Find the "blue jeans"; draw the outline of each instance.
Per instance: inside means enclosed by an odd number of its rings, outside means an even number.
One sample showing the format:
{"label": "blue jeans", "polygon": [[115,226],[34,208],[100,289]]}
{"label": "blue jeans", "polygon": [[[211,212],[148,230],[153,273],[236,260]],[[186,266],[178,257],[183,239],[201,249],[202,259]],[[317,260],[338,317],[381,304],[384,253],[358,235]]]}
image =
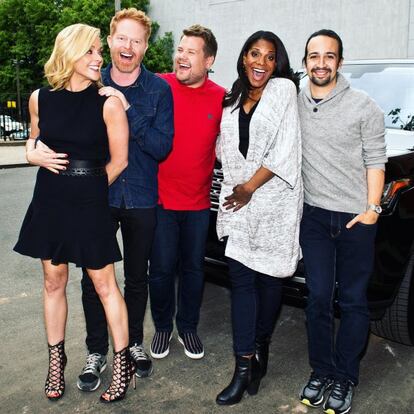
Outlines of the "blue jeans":
{"label": "blue jeans", "polygon": [[157,223],[150,261],[149,276],[150,301],[153,320],[157,331],[172,331],[175,311],[175,277],[178,271],[180,277],[178,287],[176,325],[179,333],[196,333],[198,324],[204,284],[204,262],[205,248],[208,231],[210,213],[209,209],[194,211],[186,211],[166,210],[161,206],[157,206]]}
{"label": "blue jeans", "polygon": [[[306,281],[309,291],[308,304],[306,310],[309,358],[310,364],[315,374],[322,376],[331,376],[337,379],[351,380],[355,385],[358,383],[360,359],[366,344],[369,328],[369,313],[366,294],[368,282],[373,269],[374,245],[377,226],[358,223],[348,230],[345,226],[356,214],[330,211],[305,204],[301,224],[300,241],[305,265]],[[340,325],[335,337],[333,302],[337,283],[337,296],[340,313]]]}
{"label": "blue jeans", "polygon": [[274,277],[263,274],[253,270],[233,259],[227,257],[227,261],[229,268],[229,273],[231,284],[231,306],[233,337],[233,346],[235,354],[243,356],[255,353],[255,342],[256,338],[270,338],[273,332],[277,316],[280,308],[283,283],[281,278]]}

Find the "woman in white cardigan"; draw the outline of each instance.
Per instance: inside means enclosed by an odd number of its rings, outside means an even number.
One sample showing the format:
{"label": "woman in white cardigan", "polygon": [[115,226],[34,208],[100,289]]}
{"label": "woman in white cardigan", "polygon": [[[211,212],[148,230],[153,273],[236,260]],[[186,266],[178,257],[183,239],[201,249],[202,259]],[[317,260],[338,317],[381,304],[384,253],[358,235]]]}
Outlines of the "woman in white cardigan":
{"label": "woman in white cardigan", "polygon": [[232,312],[233,346],[236,359],[235,371],[231,382],[215,399],[220,406],[234,404],[240,401],[245,391],[252,395],[257,393],[261,378],[266,374],[269,344],[281,302],[282,280],[294,273],[299,257],[299,227],[303,202],[301,174],[301,146],[297,104],[298,81],[292,71],[286,50],[280,39],[273,32],[259,31],[250,36],[244,44],[237,63],[238,77],[224,100],[220,135],[216,149],[217,158],[221,161],[224,177],[220,198],[220,206],[217,222],[218,238],[226,240],[226,254],[232,288]]}

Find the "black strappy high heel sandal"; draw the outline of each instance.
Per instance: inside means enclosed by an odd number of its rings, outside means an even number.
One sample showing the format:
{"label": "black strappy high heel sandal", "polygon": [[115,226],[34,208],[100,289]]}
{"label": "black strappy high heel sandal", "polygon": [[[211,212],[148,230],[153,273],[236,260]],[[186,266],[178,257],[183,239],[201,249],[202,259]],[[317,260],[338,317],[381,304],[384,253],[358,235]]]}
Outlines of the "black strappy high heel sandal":
{"label": "black strappy high heel sandal", "polygon": [[[59,400],[63,395],[65,390],[65,386],[64,371],[67,361],[67,359],[64,348],[64,340],[55,345],[48,345],[49,355],[49,368],[48,373],[45,384],[45,392],[46,396],[49,400],[54,401]],[[50,395],[55,394],[57,395]]]}
{"label": "black strappy high heel sandal", "polygon": [[113,361],[113,370],[111,383],[108,389],[101,395],[100,400],[105,403],[110,403],[121,400],[125,397],[131,379],[133,379],[133,386],[136,390],[136,380],[135,378],[136,366],[131,356],[128,348],[125,348],[118,352],[114,352]]}

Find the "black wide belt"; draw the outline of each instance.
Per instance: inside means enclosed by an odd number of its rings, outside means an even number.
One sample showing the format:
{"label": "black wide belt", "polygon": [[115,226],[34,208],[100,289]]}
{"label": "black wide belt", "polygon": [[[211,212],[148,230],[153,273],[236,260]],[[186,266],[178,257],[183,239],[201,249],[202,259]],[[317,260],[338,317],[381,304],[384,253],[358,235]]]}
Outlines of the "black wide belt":
{"label": "black wide belt", "polygon": [[106,162],[102,160],[78,160],[68,159],[69,163],[66,167],[66,169],[59,172],[60,175],[69,176],[93,176],[97,177],[106,175],[105,166]]}

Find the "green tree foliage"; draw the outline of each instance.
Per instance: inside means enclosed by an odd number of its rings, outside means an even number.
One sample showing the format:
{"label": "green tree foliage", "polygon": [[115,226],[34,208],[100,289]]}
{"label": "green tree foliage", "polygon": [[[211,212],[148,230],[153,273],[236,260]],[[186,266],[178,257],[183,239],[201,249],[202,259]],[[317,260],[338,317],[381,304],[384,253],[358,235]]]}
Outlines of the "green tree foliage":
{"label": "green tree foliage", "polygon": [[413,131],[414,131],[414,115],[409,114],[406,121],[402,119],[401,120],[400,114],[401,116],[401,108],[396,108],[392,110],[391,110],[388,115],[392,118],[392,124],[399,124],[400,128],[404,130]]}
{"label": "green tree foliage", "polygon": [[[109,30],[109,24],[114,12],[114,0],[0,0],[0,99],[16,99],[16,62],[19,64],[21,91],[26,94],[44,84],[43,66],[49,57],[53,47],[54,40],[58,32],[67,25],[81,22],[95,26],[101,29],[103,43],[105,47],[104,58],[107,64],[110,60],[109,52],[105,40]],[[150,70],[157,72],[171,71],[172,66],[173,38],[170,32],[161,37],[157,37],[159,26],[155,21],[152,28],[152,34],[144,63]],[[149,7],[150,0],[122,0],[122,8],[135,7],[147,12]]]}
{"label": "green tree foliage", "polygon": [[159,37],[155,39],[155,35],[158,31],[159,27],[158,23],[153,22],[152,27],[152,34],[150,40],[150,46],[147,51],[144,59],[144,63],[148,69],[154,72],[170,72],[172,69],[172,58],[171,60],[173,49],[173,37],[172,32],[165,33],[164,37]]}

